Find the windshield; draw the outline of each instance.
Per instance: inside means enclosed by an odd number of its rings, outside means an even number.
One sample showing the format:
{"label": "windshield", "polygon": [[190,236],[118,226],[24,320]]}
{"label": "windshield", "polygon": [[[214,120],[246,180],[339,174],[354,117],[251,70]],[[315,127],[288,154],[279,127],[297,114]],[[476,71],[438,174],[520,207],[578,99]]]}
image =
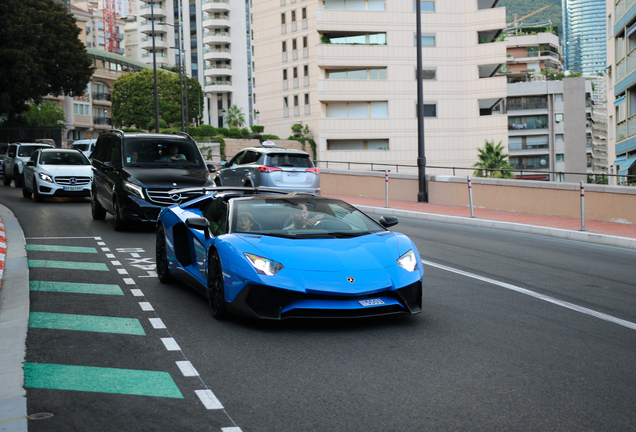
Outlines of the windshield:
{"label": "windshield", "polygon": [[82,151],[88,151],[89,149],[89,144],[72,144],[70,147],[70,148],[75,149]]}
{"label": "windshield", "polygon": [[43,148],[51,148],[51,146],[46,145],[48,146],[20,146],[18,150],[18,155],[16,156],[23,157],[31,157],[34,152],[38,149]]}
{"label": "windshield", "polygon": [[267,197],[254,198],[238,198],[231,200],[231,214],[230,233],[248,233],[259,234],[290,238],[344,238],[355,237],[372,233],[385,231],[384,228],[352,206],[341,200],[315,197]]}
{"label": "windshield", "polygon": [[269,154],[267,161],[267,166],[276,167],[290,167],[313,168],[314,166],[312,161],[309,157],[309,155],[291,154],[286,154]]}
{"label": "windshield", "polygon": [[61,150],[59,151],[45,151],[41,153],[40,160],[40,165],[89,165],[90,163],[83,154],[76,151],[67,151]]}
{"label": "windshield", "polygon": [[154,167],[185,168],[195,168],[206,169],[199,150],[194,142],[187,140],[180,139],[142,138],[130,138],[125,141],[124,148],[124,160],[125,166],[136,167]]}

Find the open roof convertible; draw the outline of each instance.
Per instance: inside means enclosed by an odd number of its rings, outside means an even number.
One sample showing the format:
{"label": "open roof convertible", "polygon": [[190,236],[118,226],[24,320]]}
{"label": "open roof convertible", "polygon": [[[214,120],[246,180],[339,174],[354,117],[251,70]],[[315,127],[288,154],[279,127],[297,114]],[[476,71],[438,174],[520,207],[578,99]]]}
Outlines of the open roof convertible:
{"label": "open roof convertible", "polygon": [[406,235],[386,230],[398,222],[395,217],[383,217],[377,222],[344,201],[302,193],[291,193],[267,189],[218,187],[200,189],[200,197],[192,198],[193,189],[172,191],[173,199],[188,195],[188,200],[162,210],[157,224],[156,241],[157,274],[162,283],[174,278],[191,285],[207,297],[214,317],[221,320],[232,313],[267,319],[283,319],[293,317],[363,317],[392,314],[413,314],[421,312],[423,268],[419,254],[413,242]]}

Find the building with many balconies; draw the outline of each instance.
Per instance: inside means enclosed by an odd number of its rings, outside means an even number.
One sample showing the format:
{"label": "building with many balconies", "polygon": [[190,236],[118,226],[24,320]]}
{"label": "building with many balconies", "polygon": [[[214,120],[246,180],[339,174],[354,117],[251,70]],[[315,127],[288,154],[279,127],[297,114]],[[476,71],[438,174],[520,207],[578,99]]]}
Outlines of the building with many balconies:
{"label": "building with many balconies", "polygon": [[[262,0],[253,4],[257,108],[260,112],[260,124],[266,126],[266,132],[284,137],[291,134],[291,126],[298,123],[308,126],[317,144],[318,159],[325,161],[378,162],[415,165],[418,154],[416,51],[416,5],[413,1],[357,0],[323,0],[319,2],[300,0]],[[506,96],[506,79],[493,76],[506,59],[505,45],[496,38],[506,25],[505,10],[497,7],[497,0],[451,1],[421,1],[424,110],[425,122],[425,150],[428,166],[470,167],[477,161],[477,148],[483,147],[486,140],[507,141],[506,117],[499,108]]]}

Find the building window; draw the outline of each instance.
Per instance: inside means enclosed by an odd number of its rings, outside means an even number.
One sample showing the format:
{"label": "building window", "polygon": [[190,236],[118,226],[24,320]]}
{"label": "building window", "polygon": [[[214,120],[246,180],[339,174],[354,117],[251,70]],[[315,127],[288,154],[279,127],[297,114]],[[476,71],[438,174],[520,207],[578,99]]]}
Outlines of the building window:
{"label": "building window", "polygon": [[282,41],[282,52],[285,53],[287,52],[287,48],[286,41]]}
{"label": "building window", "polygon": [[309,105],[309,95],[307,92],[304,96],[304,103],[305,105]]}
{"label": "building window", "polygon": [[308,36],[304,36],[303,39],[303,48],[308,48]]}
{"label": "building window", "polygon": [[291,12],[291,23],[296,22],[296,12],[297,11],[293,10]]}
{"label": "building window", "polygon": [[385,4],[385,0],[323,0],[323,9],[344,10],[361,10],[378,11],[382,11],[386,10]]}
{"label": "building window", "polygon": [[556,154],[556,162],[564,162],[564,154]]}
{"label": "building window", "polygon": [[[421,36],[421,43],[422,47],[432,47],[436,46],[436,39],[434,34],[427,34]],[[414,46],[417,46],[417,35],[414,35]]]}
{"label": "building window", "polygon": [[327,150],[347,150],[351,151],[368,150],[389,150],[389,139],[374,139],[370,140],[327,140]]}
{"label": "building window", "polygon": [[341,70],[335,69],[326,71],[327,79],[350,80],[386,80],[386,68],[370,68],[368,69],[349,69]]}
{"label": "building window", "polygon": [[292,42],[292,49],[293,51],[297,50],[297,39],[293,39]]}
{"label": "building window", "polygon": [[285,82],[288,78],[287,69],[283,69],[283,79]]}
{"label": "building window", "polygon": [[563,115],[562,113],[559,113],[555,114],[555,121],[556,123],[560,123],[563,122]]}
{"label": "building window", "polygon": [[[430,102],[424,101],[423,103],[424,113],[423,117],[437,117],[436,106],[437,102]],[[417,118],[419,114],[418,105],[416,102],[416,116]]]}
{"label": "building window", "polygon": [[556,142],[563,142],[564,140],[564,134],[556,134],[555,137]]}
{"label": "building window", "polygon": [[307,8],[305,7],[306,8],[302,8],[302,15],[301,15],[303,20],[306,19],[307,19]]}
{"label": "building window", "polygon": [[[423,67],[422,70],[422,80],[436,80],[436,68],[434,67]],[[417,68],[415,68],[415,78],[417,81]]]}
{"label": "building window", "polygon": [[367,45],[386,45],[386,33],[374,33],[370,34],[361,34],[345,36],[335,37],[330,37],[327,35],[323,35],[321,38],[321,42],[329,44],[344,44]]}
{"label": "building window", "polygon": [[[435,1],[429,1],[421,0],[420,3],[420,11],[423,12],[435,12]],[[417,2],[413,1],[413,11],[417,11]]]}
{"label": "building window", "polygon": [[375,101],[373,102],[341,102],[327,103],[327,117],[332,118],[388,118],[388,101]]}
{"label": "building window", "polygon": [[281,23],[282,25],[286,24],[286,15],[285,13],[281,13]]}

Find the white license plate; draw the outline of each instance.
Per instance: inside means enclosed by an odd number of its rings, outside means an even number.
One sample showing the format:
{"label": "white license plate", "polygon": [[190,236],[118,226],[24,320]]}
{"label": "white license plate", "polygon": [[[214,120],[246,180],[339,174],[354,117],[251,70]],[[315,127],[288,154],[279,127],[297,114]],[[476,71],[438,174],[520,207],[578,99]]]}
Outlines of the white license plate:
{"label": "white license plate", "polygon": [[63,189],[65,191],[80,191],[84,188],[81,186],[64,186]]}
{"label": "white license plate", "polygon": [[298,177],[300,174],[297,172],[287,172],[286,175],[288,177]]}
{"label": "white license plate", "polygon": [[362,300],[358,302],[364,307],[379,305],[383,305],[386,303],[381,299],[370,299],[366,300]]}

